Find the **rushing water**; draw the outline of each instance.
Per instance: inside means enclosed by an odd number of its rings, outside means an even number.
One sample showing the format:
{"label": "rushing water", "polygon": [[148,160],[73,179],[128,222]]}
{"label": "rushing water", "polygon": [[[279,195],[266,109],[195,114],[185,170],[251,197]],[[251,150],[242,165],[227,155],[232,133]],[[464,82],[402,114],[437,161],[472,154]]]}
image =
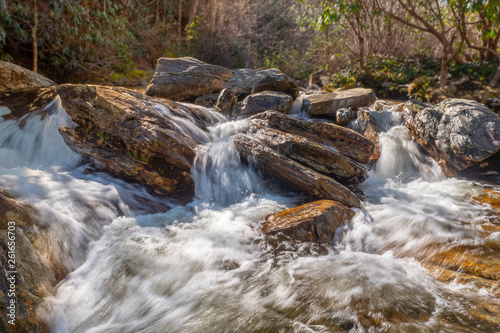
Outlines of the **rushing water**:
{"label": "rushing water", "polygon": [[[473,202],[471,197],[483,193],[484,187],[469,181],[443,177],[435,162],[423,154],[402,125],[397,112],[382,112],[376,117],[382,128],[380,136],[381,158],[361,187],[366,195],[363,210],[357,210],[353,221],[335,243],[328,246],[262,236],[260,223],[265,215],[298,205],[304,198],[288,193],[272,193],[253,168],[241,163],[232,141],[235,134],[246,131],[247,120],[219,123],[205,132],[184,120],[178,124],[205,144],[199,146],[192,172],[195,183],[196,200],[185,206],[177,206],[151,195],[138,185],[130,184],[101,173],[86,175],[84,162],[65,145],[57,130],[61,126],[73,126],[57,99],[49,106],[45,117],[28,115],[18,122],[0,120],[0,187],[38,209],[49,229],[54,249],[71,273],[58,285],[56,294],[47,300],[47,317],[54,332],[415,332],[500,332],[498,313],[500,301],[489,294],[470,285],[440,283],[419,262],[420,254],[444,244],[483,244],[476,227],[492,214],[490,207]],[[158,107],[159,112],[175,121],[167,109]]]}

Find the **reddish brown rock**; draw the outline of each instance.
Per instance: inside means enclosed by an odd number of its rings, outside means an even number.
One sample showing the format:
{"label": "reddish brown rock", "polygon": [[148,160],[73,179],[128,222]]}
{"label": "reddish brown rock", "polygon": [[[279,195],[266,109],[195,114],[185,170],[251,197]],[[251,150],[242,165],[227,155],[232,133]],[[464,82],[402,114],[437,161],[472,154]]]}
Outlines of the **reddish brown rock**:
{"label": "reddish brown rock", "polygon": [[329,200],[321,200],[297,207],[288,209],[271,215],[267,216],[262,226],[262,230],[264,234],[272,234],[280,232],[298,240],[324,243],[333,241],[336,229],[352,219],[355,214],[354,211],[335,201]]}
{"label": "reddish brown rock", "polygon": [[[172,104],[163,103],[127,89],[84,85],[61,85],[56,88],[64,108],[77,125],[74,129],[64,127],[59,130],[69,147],[91,160],[98,169],[108,172],[116,176],[140,182],[148,186],[157,194],[170,196],[183,201],[189,201],[194,194],[194,184],[190,174],[191,166],[195,155],[194,148],[198,142],[194,136],[183,131],[169,114],[180,114],[186,110],[172,108]],[[166,116],[157,109],[159,103],[165,108]]]}
{"label": "reddish brown rock", "polygon": [[375,144],[369,139],[350,129],[327,122],[301,120],[275,111],[267,111],[251,117],[254,119],[260,119],[263,125],[280,130],[284,132],[300,135],[307,138],[335,149],[342,155],[364,164],[368,163],[375,150]]}
{"label": "reddish brown rock", "polygon": [[331,178],[316,172],[278,153],[255,139],[243,134],[238,134],[234,139],[234,144],[242,156],[247,160],[256,161],[259,166],[265,172],[285,186],[302,191],[318,199],[330,199],[338,201],[343,204],[350,207],[360,207],[362,202],[348,189]]}

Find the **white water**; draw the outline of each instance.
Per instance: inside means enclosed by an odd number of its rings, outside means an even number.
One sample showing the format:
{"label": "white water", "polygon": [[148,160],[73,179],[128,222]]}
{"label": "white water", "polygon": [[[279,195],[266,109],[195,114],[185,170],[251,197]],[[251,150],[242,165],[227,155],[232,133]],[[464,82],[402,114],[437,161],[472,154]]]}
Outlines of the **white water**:
{"label": "white water", "polygon": [[[183,122],[178,125],[207,143],[199,147],[193,171],[196,187],[196,199],[188,205],[172,207],[167,201],[155,198],[137,185],[132,185],[103,174],[85,175],[76,155],[70,152],[56,132],[57,126],[72,124],[58,105],[57,111],[43,120],[32,118],[22,130],[12,121],[0,123],[1,150],[0,187],[40,210],[66,266],[73,271],[58,286],[56,295],[46,301],[50,309],[48,315],[53,332],[327,332],[340,331],[363,332],[376,320],[382,324],[369,331],[456,331],[450,322],[481,331],[477,326],[485,323],[467,322],[467,310],[474,304],[490,300],[490,296],[479,294],[471,288],[437,282],[414,258],[426,245],[450,242],[474,243],[481,242],[473,228],[464,226],[461,221],[482,220],[490,209],[468,200],[483,189],[468,181],[444,178],[436,164],[421,153],[402,126],[391,127],[381,134],[382,157],[368,179],[362,186],[366,194],[364,209],[359,211],[339,242],[328,246],[281,240],[277,247],[273,237],[265,238],[260,231],[260,223],[265,215],[297,205],[302,198],[270,194],[255,171],[241,164],[232,143],[232,136],[247,129],[245,121],[223,123],[212,127],[208,134]],[[15,134],[6,137],[4,128]]]}

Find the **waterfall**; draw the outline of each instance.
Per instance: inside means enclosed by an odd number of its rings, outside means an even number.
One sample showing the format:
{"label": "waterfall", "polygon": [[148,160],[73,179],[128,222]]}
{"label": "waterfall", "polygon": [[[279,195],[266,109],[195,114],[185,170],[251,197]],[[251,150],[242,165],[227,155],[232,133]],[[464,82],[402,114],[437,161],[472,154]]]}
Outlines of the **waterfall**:
{"label": "waterfall", "polygon": [[[481,325],[484,332],[498,328],[489,322],[474,319],[491,315],[481,304],[488,302],[500,305],[498,301],[467,286],[439,283],[419,261],[422,255],[440,244],[479,244],[483,242],[473,224],[491,213],[491,208],[470,199],[484,192],[484,187],[470,181],[444,177],[436,163],[423,153],[402,124],[396,111],[373,112],[380,133],[381,157],[361,187],[366,194],[363,209],[358,209],[351,224],[346,226],[335,244],[304,243],[263,236],[260,225],[265,216],[300,204],[304,197],[273,194],[253,167],[242,163],[232,141],[235,135],[246,131],[249,120],[229,121],[212,110],[195,107],[210,122],[205,131],[190,114],[175,114],[160,104],[155,109],[200,143],[192,169],[196,198],[184,207],[154,196],[138,184],[131,184],[103,173],[85,174],[86,164],[65,145],[57,130],[61,126],[74,126],[57,99],[48,107],[50,112],[28,115],[19,120],[0,120],[0,187],[39,210],[59,259],[71,273],[58,284],[55,295],[46,300],[48,311],[45,315],[53,332],[280,332],[457,331]],[[478,317],[470,316],[470,308],[477,309]]]}

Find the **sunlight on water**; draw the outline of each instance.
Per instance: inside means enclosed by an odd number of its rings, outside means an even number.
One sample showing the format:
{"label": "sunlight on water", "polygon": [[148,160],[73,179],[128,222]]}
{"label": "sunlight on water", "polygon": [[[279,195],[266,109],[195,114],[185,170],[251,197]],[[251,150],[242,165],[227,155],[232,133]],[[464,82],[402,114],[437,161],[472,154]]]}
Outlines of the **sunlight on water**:
{"label": "sunlight on water", "polygon": [[422,250],[434,244],[483,242],[472,228],[461,223],[482,218],[490,208],[472,202],[469,198],[484,190],[470,181],[444,178],[435,162],[422,153],[394,112],[381,113],[377,118],[382,129],[380,136],[382,155],[369,177],[361,186],[366,194],[363,210],[358,210],[353,221],[344,231],[339,243],[328,246],[284,240],[262,236],[260,224],[266,215],[297,205],[300,197],[287,197],[269,193],[259,176],[249,167],[242,164],[232,142],[233,135],[246,131],[248,121],[227,122],[206,108],[202,111],[214,120],[206,133],[186,117],[175,116],[166,107],[158,106],[157,110],[203,144],[198,147],[192,173],[196,188],[196,200],[185,206],[177,206],[151,195],[138,185],[124,182],[102,173],[86,175],[77,155],[68,150],[56,129],[61,125],[71,126],[70,119],[55,100],[56,111],[42,120],[39,115],[22,119],[24,126],[12,120],[0,122],[0,187],[38,209],[41,213],[63,263],[71,272],[58,286],[56,295],[47,300],[49,322],[54,332],[396,332],[455,332],[472,327],[480,332],[492,332],[499,329],[498,322],[480,321],[491,308],[483,310],[483,303],[499,310],[500,302],[491,296],[460,285],[442,283],[433,278],[417,259]]}

